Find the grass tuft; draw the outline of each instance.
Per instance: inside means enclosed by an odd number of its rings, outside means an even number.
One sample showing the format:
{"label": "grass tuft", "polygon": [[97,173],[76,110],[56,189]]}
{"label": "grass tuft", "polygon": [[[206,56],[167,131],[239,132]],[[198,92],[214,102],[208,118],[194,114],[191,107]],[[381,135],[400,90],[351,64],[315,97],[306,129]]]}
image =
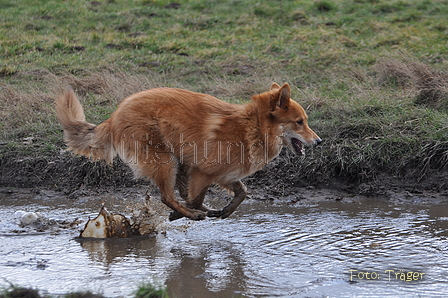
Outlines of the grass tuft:
{"label": "grass tuft", "polygon": [[319,0],[321,1],[316,1],[314,4],[315,8],[320,12],[328,12],[336,9],[336,6],[334,2],[326,0]]}
{"label": "grass tuft", "polygon": [[139,286],[134,295],[135,298],[169,298],[166,288],[153,282],[145,282]]}
{"label": "grass tuft", "polygon": [[[133,297],[138,298],[167,298],[169,297],[165,288],[152,282],[147,282],[141,284],[135,292]],[[3,289],[0,293],[0,298],[41,298],[47,296],[41,296],[38,290],[34,289],[17,286],[12,284],[7,288]],[[67,298],[103,298],[104,296],[100,294],[96,294],[89,291],[82,292],[74,292],[66,294],[62,297]]]}
{"label": "grass tuft", "polygon": [[12,285],[7,289],[3,289],[3,293],[0,293],[0,298],[41,298],[40,294],[39,294],[38,290],[29,288],[19,287]]}
{"label": "grass tuft", "polygon": [[435,141],[437,142],[432,142],[424,146],[419,153],[421,157],[420,169],[419,174],[421,179],[427,176],[428,173],[431,168],[444,169],[448,169],[448,141]]}
{"label": "grass tuft", "polygon": [[407,58],[401,61],[390,59],[385,59],[380,62],[377,67],[384,78],[397,84],[398,86],[412,88],[417,94],[415,99],[415,103],[427,106],[434,109],[440,109],[448,111],[448,73],[443,71],[437,70],[427,64]]}

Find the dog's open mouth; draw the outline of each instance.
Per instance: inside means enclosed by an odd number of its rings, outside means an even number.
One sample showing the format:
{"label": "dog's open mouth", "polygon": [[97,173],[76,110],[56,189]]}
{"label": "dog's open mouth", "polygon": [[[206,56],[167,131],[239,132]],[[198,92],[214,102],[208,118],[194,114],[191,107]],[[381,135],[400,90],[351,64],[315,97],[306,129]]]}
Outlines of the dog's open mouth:
{"label": "dog's open mouth", "polygon": [[301,141],[295,138],[292,138],[291,141],[292,146],[294,149],[295,153],[299,155],[303,155],[305,154],[305,150]]}

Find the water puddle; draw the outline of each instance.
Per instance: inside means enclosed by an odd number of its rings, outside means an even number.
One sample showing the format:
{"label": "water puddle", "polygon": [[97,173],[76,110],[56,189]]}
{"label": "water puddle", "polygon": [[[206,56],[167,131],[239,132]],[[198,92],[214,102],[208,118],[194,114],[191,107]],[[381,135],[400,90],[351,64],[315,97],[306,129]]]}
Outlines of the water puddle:
{"label": "water puddle", "polygon": [[[141,237],[128,239],[84,240],[75,239],[89,217],[93,218],[98,213],[101,201],[105,201],[109,210],[120,211],[125,215],[132,200],[143,200],[142,197],[127,198],[122,196],[114,198],[114,194],[92,199],[71,199],[52,193],[42,193],[38,195],[16,195],[0,194],[0,286],[7,286],[9,281],[16,285],[38,288],[45,294],[57,295],[75,291],[92,291],[110,297],[129,297],[141,282],[155,279],[167,286],[170,297],[320,297],[328,295],[334,297],[386,297],[444,296],[448,290],[448,202],[438,201],[414,204],[362,198],[354,200],[323,200],[311,202],[280,200],[270,201],[248,200],[228,219],[208,219],[199,223],[183,219],[167,225],[164,232],[151,237]],[[78,227],[56,227],[40,232],[18,226],[14,214],[17,210],[38,211],[55,221],[76,222],[77,218],[83,221]]]}

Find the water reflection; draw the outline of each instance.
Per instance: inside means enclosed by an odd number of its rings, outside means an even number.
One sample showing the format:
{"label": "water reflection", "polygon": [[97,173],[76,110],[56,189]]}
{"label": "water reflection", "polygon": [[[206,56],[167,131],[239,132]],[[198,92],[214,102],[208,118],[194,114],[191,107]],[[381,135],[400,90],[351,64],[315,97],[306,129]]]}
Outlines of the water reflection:
{"label": "water reflection", "polygon": [[170,297],[232,297],[239,296],[246,289],[245,263],[241,258],[240,252],[232,247],[232,243],[220,241],[216,243],[205,243],[197,247],[188,248],[176,246],[171,249],[172,256],[180,262],[177,265],[170,268],[166,284],[169,291]]}
{"label": "water reflection", "polygon": [[170,297],[238,297],[246,289],[245,264],[241,257],[241,253],[233,247],[231,242],[219,241],[212,243],[205,242],[201,243],[188,243],[188,239],[177,235],[178,243],[170,241],[164,234],[152,237],[142,237],[127,239],[77,239],[83,249],[87,252],[90,259],[97,265],[101,264],[105,268],[109,268],[130,258],[139,259],[146,259],[148,267],[156,263],[162,263],[166,273],[165,284],[169,291]]}
{"label": "water reflection", "polygon": [[142,257],[146,258],[155,256],[158,252],[156,237],[136,237],[134,238],[126,238],[118,239],[114,238],[106,239],[92,239],[84,238],[86,239],[77,238],[76,241],[80,243],[83,249],[88,252],[88,256],[93,262],[102,264],[107,267],[114,262],[119,262],[129,256],[134,256],[138,258]]}

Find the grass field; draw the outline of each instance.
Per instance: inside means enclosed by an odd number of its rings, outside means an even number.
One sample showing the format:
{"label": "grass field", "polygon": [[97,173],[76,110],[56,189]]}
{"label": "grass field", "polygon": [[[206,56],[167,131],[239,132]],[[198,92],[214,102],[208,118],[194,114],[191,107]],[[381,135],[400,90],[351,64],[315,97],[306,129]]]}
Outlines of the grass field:
{"label": "grass field", "polygon": [[0,163],[4,167],[13,159],[33,158],[37,156],[54,157],[64,148],[62,132],[54,116],[53,100],[65,86],[71,85],[80,96],[85,107],[88,122],[98,123],[106,119],[123,98],[137,91],[156,86],[178,87],[211,94],[228,101],[245,102],[253,94],[266,91],[272,82],[288,82],[293,88],[293,97],[306,108],[310,117],[310,126],[326,141],[323,146],[315,149],[309,157],[295,161],[303,174],[324,180],[337,175],[359,182],[374,178],[382,172],[397,176],[411,173],[418,179],[428,174],[431,169],[446,169],[448,165],[448,22],[448,1],[411,0],[407,1],[379,0],[256,1],[252,0],[206,1],[119,0],[90,1],[76,0],[2,0],[0,4]]}

